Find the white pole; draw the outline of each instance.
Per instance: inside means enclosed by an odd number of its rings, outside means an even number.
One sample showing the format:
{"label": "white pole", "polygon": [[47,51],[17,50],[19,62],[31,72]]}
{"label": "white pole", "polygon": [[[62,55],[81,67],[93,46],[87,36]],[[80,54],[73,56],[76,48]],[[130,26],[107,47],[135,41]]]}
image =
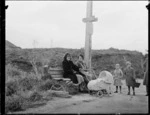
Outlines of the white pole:
{"label": "white pole", "polygon": [[91,23],[97,21],[97,17],[96,19],[93,15],[92,17],[92,8],[93,2],[91,1],[87,1],[86,17],[87,18],[82,19],[84,20],[82,21],[86,23],[86,28],[85,43],[85,62],[87,66],[91,73],[91,55],[92,41],[93,27],[93,23]]}

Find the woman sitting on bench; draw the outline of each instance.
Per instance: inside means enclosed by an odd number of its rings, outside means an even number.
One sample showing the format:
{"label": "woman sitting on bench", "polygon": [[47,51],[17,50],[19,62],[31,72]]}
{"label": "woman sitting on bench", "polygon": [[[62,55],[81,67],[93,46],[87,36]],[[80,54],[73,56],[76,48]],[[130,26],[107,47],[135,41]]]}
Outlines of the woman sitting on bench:
{"label": "woman sitting on bench", "polygon": [[86,63],[84,62],[84,58],[82,54],[81,53],[78,57],[78,59],[76,63],[76,64],[79,68],[80,70],[79,74],[81,74],[82,75],[84,79],[86,84],[89,84],[87,83],[91,80],[91,76],[92,75],[88,74]]}
{"label": "woman sitting on bench", "polygon": [[64,74],[63,75],[64,78],[70,78],[72,82],[76,85],[78,85],[82,83],[83,81],[84,83],[84,80],[82,76],[78,74],[77,76],[76,73],[79,73],[79,68],[73,63],[71,59],[71,55],[68,53],[66,53],[64,57],[64,59],[62,63],[63,67]]}
{"label": "woman sitting on bench", "polygon": [[88,69],[87,68],[86,64],[84,60],[84,57],[81,53],[78,57],[78,59],[76,63],[76,64],[80,69],[80,73],[78,74],[81,74],[84,78],[86,84],[93,79],[96,79],[97,78],[95,73],[94,70],[91,70],[91,75]]}

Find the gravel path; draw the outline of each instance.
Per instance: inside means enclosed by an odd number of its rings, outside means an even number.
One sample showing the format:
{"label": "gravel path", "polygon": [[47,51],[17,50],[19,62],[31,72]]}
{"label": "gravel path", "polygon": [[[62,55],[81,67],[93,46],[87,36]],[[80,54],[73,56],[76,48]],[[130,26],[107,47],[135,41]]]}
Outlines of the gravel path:
{"label": "gravel path", "polygon": [[[15,112],[16,113],[39,113],[148,113],[148,98],[149,97],[145,96],[146,92],[145,86],[144,86],[141,84],[140,88],[136,89],[136,96],[129,95],[125,95],[127,94],[127,89],[125,85],[125,82],[123,81],[124,84],[122,89],[122,94],[118,93],[113,95],[109,97],[105,97],[101,98],[95,97],[88,94],[80,94],[76,95],[71,98],[54,98],[53,100],[46,102],[48,103],[44,106],[41,106],[37,108],[31,108],[25,111]],[[142,80],[140,80],[138,81],[142,83]]]}

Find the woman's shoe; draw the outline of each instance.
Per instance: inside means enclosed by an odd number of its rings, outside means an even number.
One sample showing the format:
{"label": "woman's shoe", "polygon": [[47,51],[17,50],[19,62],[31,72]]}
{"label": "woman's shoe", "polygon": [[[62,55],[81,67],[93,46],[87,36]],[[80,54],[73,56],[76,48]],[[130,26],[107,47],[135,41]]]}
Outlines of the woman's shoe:
{"label": "woman's shoe", "polygon": [[118,91],[113,92],[116,93],[118,93]]}

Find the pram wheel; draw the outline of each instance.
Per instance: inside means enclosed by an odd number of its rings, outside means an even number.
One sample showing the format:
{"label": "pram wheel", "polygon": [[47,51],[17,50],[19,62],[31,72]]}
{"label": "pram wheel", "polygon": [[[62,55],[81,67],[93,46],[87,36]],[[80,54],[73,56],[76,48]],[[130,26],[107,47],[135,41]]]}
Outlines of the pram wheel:
{"label": "pram wheel", "polygon": [[105,89],[102,90],[102,91],[104,95],[108,95],[109,94],[107,90]]}
{"label": "pram wheel", "polygon": [[98,91],[90,90],[89,91],[90,95],[95,95],[97,92]]}
{"label": "pram wheel", "polygon": [[103,92],[102,91],[98,91],[96,95],[101,98],[102,96],[103,98]]}

